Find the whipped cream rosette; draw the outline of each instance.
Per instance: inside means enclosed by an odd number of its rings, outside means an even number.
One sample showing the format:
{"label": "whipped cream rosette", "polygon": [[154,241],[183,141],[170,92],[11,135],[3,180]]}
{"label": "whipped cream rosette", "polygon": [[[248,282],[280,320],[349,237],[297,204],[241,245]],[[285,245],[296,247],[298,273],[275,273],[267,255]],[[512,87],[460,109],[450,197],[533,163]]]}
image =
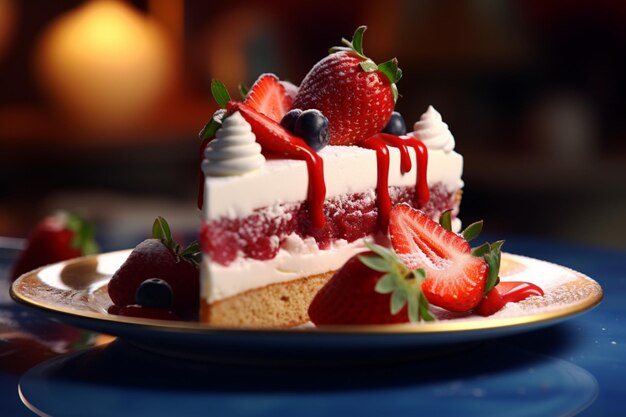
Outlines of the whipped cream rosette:
{"label": "whipped cream rosette", "polygon": [[428,149],[435,150],[442,150],[446,153],[451,152],[455,146],[455,140],[446,123],[442,119],[441,115],[433,106],[429,106],[426,112],[422,114],[419,121],[414,124],[413,135],[417,137],[425,144]]}
{"label": "whipped cream rosette", "polygon": [[255,134],[252,132],[250,124],[243,118],[239,112],[235,112],[223,120],[222,125],[216,132],[216,137],[210,142],[205,151],[205,159],[202,165],[202,169],[205,174],[211,176],[222,176],[241,175],[255,170],[264,165],[265,159],[261,152],[261,147],[256,141]]}

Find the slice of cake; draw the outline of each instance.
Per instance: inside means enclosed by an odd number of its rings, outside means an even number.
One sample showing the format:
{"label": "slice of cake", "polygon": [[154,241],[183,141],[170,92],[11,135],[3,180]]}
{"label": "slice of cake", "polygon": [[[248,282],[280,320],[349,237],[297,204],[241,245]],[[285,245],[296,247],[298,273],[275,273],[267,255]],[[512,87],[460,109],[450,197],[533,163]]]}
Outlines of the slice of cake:
{"label": "slice of cake", "polygon": [[457,216],[461,196],[463,159],[454,149],[454,139],[437,111],[430,106],[408,135],[400,115],[392,113],[397,93],[395,85],[401,74],[394,59],[378,66],[363,55],[361,41],[364,28],[360,27],[352,40],[321,61],[310,71],[292,98],[275,76],[265,74],[253,86],[243,103],[221,99],[224,108],[209,124],[202,168],[204,175],[201,241],[203,249],[201,272],[201,320],[219,326],[278,327],[298,326],[309,321],[307,309],[316,292],[352,255],[365,250],[364,240],[387,244],[387,228],[391,207],[404,202],[437,220],[443,211],[451,210],[454,228],[461,229]]}

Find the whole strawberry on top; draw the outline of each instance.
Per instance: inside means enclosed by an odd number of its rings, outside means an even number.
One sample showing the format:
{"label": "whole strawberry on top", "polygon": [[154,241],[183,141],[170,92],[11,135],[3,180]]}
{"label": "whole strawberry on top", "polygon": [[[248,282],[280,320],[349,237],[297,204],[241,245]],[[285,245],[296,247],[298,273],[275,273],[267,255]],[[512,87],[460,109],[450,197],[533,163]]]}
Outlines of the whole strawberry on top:
{"label": "whole strawberry on top", "polygon": [[13,267],[10,279],[15,280],[22,274],[42,266],[78,257],[97,253],[99,249],[94,239],[94,227],[78,215],[65,212],[59,212],[42,219],[29,236],[26,247],[17,260]]}
{"label": "whole strawberry on top", "polygon": [[145,240],[135,247],[127,259],[114,274],[108,285],[108,292],[111,299],[116,306],[121,308],[137,305],[138,289],[144,281],[157,278],[167,283],[171,289],[171,309],[181,317],[187,317],[197,312],[199,301],[199,272],[200,252],[199,245],[195,242],[184,249],[172,239],[171,232],[168,224],[162,217],[158,217],[154,222],[152,230],[153,238]]}
{"label": "whole strawberry on top", "polygon": [[343,46],[330,49],[331,54],[317,63],[305,77],[300,86],[292,108],[320,110],[329,120],[330,145],[357,145],[362,141],[379,132],[385,127],[392,114],[398,94],[396,84],[403,75],[395,58],[378,65],[363,54],[362,39],[367,26],[360,26],[354,33],[352,41],[342,39]]}

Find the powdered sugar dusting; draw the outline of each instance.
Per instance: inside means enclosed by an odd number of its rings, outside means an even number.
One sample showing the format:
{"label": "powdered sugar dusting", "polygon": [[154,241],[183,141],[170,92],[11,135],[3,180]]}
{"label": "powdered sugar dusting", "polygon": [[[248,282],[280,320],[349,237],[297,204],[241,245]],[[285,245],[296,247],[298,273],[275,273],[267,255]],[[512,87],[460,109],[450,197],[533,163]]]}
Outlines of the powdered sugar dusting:
{"label": "powdered sugar dusting", "polygon": [[434,312],[439,320],[484,320],[501,319],[535,315],[560,311],[586,304],[595,300],[599,300],[602,295],[602,290],[598,283],[586,276],[568,268],[544,261],[508,253],[503,255],[501,270],[501,281],[525,281],[540,286],[544,291],[544,296],[532,296],[522,301],[515,303],[509,303],[497,313],[485,318],[469,313],[457,314],[435,308]]}

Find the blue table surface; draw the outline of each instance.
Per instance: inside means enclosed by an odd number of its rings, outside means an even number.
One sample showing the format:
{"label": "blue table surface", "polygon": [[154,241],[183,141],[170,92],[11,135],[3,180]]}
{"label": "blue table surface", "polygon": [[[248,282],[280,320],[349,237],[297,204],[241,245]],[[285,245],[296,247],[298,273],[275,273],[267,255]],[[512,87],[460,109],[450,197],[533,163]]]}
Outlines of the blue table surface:
{"label": "blue table surface", "polygon": [[120,339],[108,344],[76,350],[58,343],[64,337],[75,340],[80,331],[55,323],[11,301],[7,295],[6,269],[14,255],[6,250],[0,252],[0,387],[0,416],[34,416],[25,403],[43,415],[63,416],[212,415],[222,416],[337,415],[376,416],[393,414],[454,416],[463,415],[560,416],[624,416],[621,404],[626,395],[626,339],[623,324],[626,320],[626,252],[517,237],[507,238],[506,251],[555,262],[589,275],[601,284],[606,296],[597,308],[555,326],[514,336],[425,352],[411,359],[394,360],[392,351],[386,361],[368,363],[274,366],[192,362],[140,351]]}

